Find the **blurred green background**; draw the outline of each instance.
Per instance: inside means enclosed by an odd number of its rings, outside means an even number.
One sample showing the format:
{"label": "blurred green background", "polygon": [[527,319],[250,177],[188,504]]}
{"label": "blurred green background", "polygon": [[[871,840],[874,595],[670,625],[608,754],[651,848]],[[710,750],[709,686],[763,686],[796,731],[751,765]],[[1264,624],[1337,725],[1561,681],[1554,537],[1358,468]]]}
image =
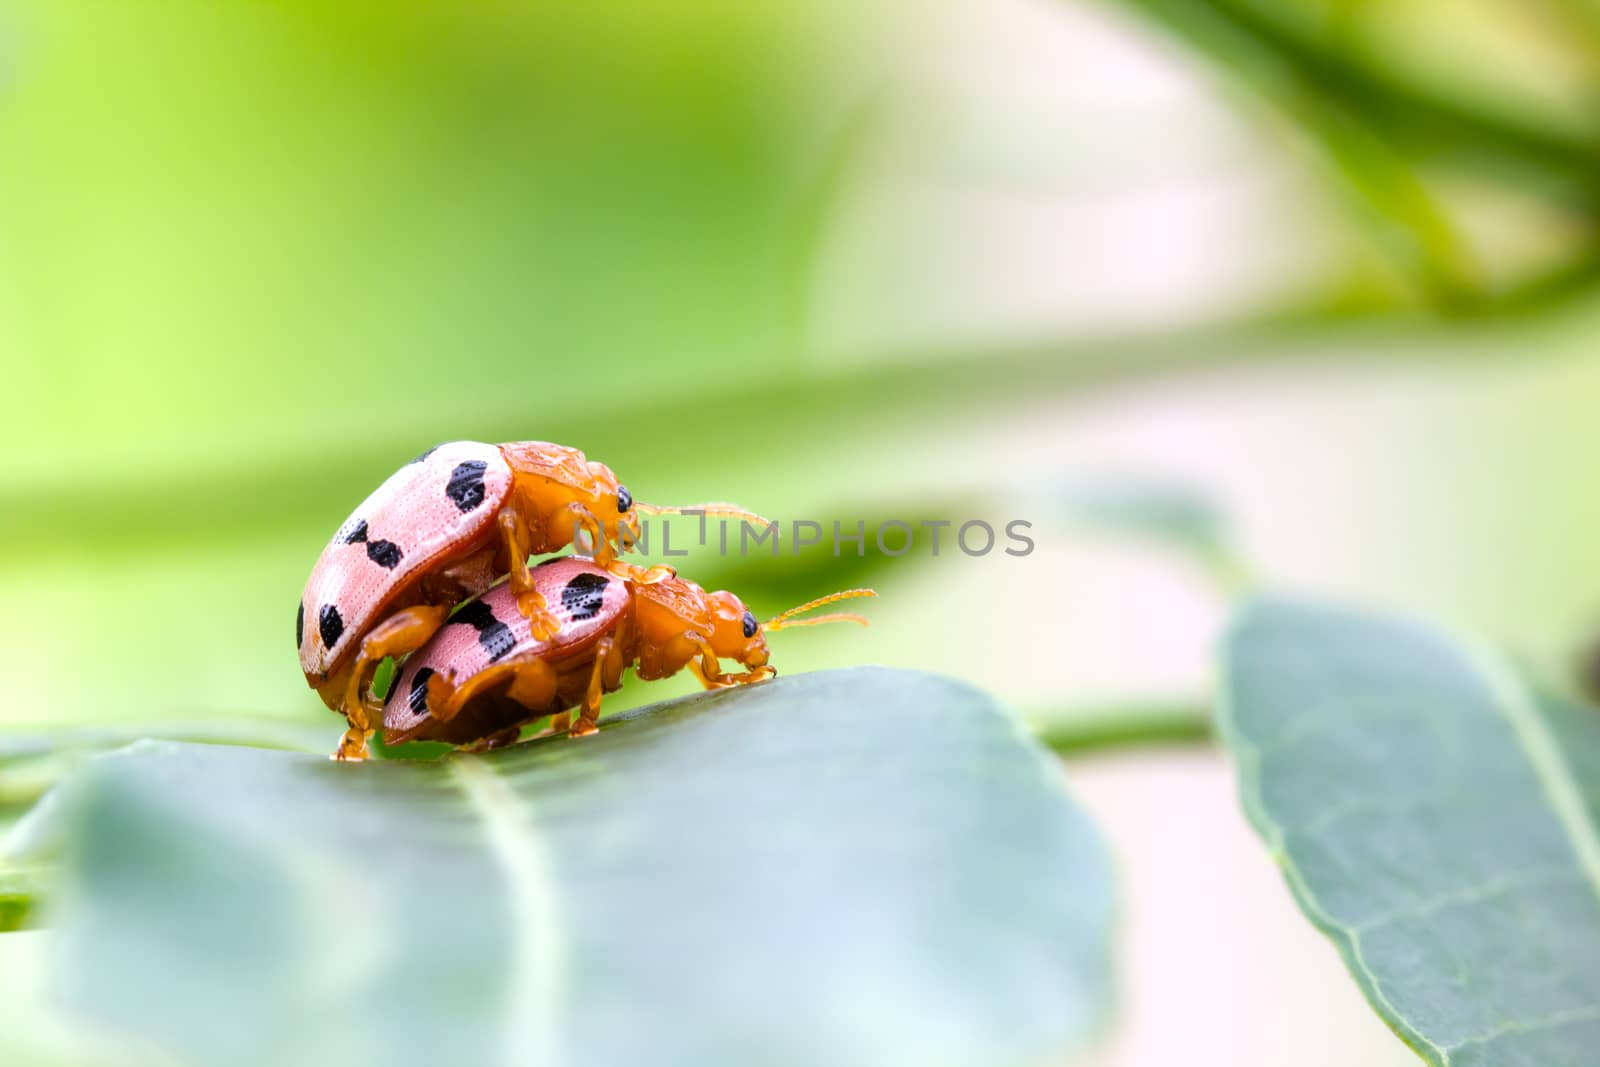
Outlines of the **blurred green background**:
{"label": "blurred green background", "polygon": [[[768,613],[837,587],[874,583],[873,629],[821,628],[774,639],[774,662],[786,671],[865,661],[932,668],[971,679],[1041,721],[1206,697],[1209,650],[1227,603],[1205,567],[1075,504],[1074,485],[1199,500],[1259,582],[1444,617],[1560,665],[1599,623],[1600,501],[1589,483],[1600,440],[1600,7],[1588,0],[1009,0],[947,4],[634,4],[597,11],[518,3],[446,12],[423,5],[72,2],[0,6],[0,354],[6,369],[0,459],[0,639],[11,668],[0,724],[12,730],[266,717],[338,731],[300,677],[288,637],[295,599],[323,543],[358,500],[409,456],[442,439],[555,439],[610,464],[640,499],[667,504],[726,498],[783,520],[1029,519],[1039,548],[1031,557],[911,556],[726,560],[700,554],[679,569]],[[616,707],[692,688],[681,680],[622,693]]]}

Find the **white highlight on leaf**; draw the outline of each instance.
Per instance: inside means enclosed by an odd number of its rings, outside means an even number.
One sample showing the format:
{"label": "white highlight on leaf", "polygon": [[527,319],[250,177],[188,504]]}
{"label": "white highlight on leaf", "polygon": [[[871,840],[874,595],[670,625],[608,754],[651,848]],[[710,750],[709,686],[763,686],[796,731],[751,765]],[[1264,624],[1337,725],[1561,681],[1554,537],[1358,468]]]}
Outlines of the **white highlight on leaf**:
{"label": "white highlight on leaf", "polygon": [[505,874],[511,923],[511,969],[506,996],[508,1017],[503,1032],[503,1062],[509,1067],[536,1065],[554,1067],[564,1061],[557,1041],[559,1005],[565,956],[547,853],[522,801],[486,759],[458,754],[449,761],[449,767],[469,802],[482,819],[488,844]]}

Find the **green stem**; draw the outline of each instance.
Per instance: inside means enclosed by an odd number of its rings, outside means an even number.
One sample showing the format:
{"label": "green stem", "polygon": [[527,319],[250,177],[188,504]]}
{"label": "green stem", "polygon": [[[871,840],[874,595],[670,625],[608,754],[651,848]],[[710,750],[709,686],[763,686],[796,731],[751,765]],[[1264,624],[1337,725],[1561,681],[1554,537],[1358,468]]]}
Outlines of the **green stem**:
{"label": "green stem", "polygon": [[1051,721],[1034,723],[1034,730],[1039,739],[1059,754],[1074,756],[1128,748],[1209,744],[1214,736],[1209,712],[1201,705],[1174,701],[1128,706],[1092,712],[1074,711]]}
{"label": "green stem", "polygon": [[1570,179],[1592,195],[1596,190],[1594,163],[1598,146],[1593,137],[1576,136],[1479,109],[1471,103],[1412,86],[1345,53],[1336,44],[1304,36],[1238,0],[1120,0],[1124,6],[1138,10],[1175,32],[1181,41],[1207,53],[1238,83],[1253,86],[1268,103],[1280,104],[1285,92],[1298,84],[1392,138],[1427,146],[1447,146],[1489,153],[1527,168]]}
{"label": "green stem", "polygon": [[[1542,184],[1588,219],[1600,209],[1600,186],[1595,179],[1600,144],[1592,133],[1571,134],[1479,108],[1472,103],[1413,86],[1348,51],[1336,34],[1305,34],[1238,0],[1121,0],[1211,59],[1232,81],[1252,91],[1262,103],[1285,114],[1311,140],[1365,207],[1378,250],[1417,284],[1439,310],[1479,313],[1494,301],[1445,207],[1438,202],[1421,176],[1421,166],[1451,165],[1470,172],[1509,173]],[[1592,18],[1600,5],[1585,0],[1586,16]]]}
{"label": "green stem", "polygon": [[36,914],[36,905],[47,877],[47,871],[35,864],[8,869],[0,866],[0,934],[32,928],[35,924]]}

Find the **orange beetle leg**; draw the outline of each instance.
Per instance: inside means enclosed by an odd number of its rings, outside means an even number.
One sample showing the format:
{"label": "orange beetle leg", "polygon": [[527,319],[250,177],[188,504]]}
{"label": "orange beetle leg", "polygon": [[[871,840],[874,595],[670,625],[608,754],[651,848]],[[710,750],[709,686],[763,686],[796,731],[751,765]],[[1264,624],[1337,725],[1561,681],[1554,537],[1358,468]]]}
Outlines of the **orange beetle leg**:
{"label": "orange beetle leg", "polygon": [[433,718],[440,721],[448,721],[453,718],[459,709],[454,700],[457,690],[456,686],[441,673],[436,672],[428,678],[426,685],[426,704]]}
{"label": "orange beetle leg", "polygon": [[560,620],[549,611],[544,597],[538,591],[530,590],[517,596],[518,609],[529,621],[531,635],[541,641],[552,641],[560,632]]}
{"label": "orange beetle leg", "polygon": [[535,590],[532,568],[527,564],[531,549],[529,533],[520,513],[508,506],[500,511],[497,518],[509,561],[509,584],[517,596],[518,611],[530,621],[530,631],[537,640],[546,641],[553,639],[559,631],[560,622],[547,608],[544,597]]}
{"label": "orange beetle leg", "polygon": [[514,664],[512,681],[506,691],[506,696],[521,706],[532,709],[547,707],[555,699],[558,686],[558,674],[549,663],[540,658]]}
{"label": "orange beetle leg", "polygon": [[600,639],[596,646],[594,664],[579,718],[571,725],[569,736],[574,738],[591,735],[598,732],[597,722],[608,673],[614,682],[620,675],[620,663],[617,654],[617,644],[610,634]]}
{"label": "orange beetle leg", "polygon": [[688,662],[688,667],[708,690],[734,687],[761,681],[776,675],[775,668],[764,666],[740,673],[726,673],[721,670],[719,661],[709,642],[698,634],[690,633],[684,636],[699,649],[700,654]]}
{"label": "orange beetle leg", "polygon": [[[550,664],[542,660],[532,660],[512,665],[512,681],[505,691],[505,697],[531,710],[549,707],[557,698],[559,682],[559,674]],[[553,716],[550,724],[532,736],[535,740],[567,729],[566,715]],[[560,726],[554,725],[560,718]]]}
{"label": "orange beetle leg", "polygon": [[581,528],[585,531],[591,559],[599,566],[609,568],[616,558],[616,550],[606,537],[604,525],[585,505],[577,502],[570,502],[564,507],[573,517],[573,532],[572,543],[578,548],[577,530]]}
{"label": "orange beetle leg", "polygon": [[369,695],[371,679],[379,664],[388,656],[398,658],[418,649],[443,625],[449,610],[447,606],[418,605],[393,613],[365,636],[351,670],[349,682],[340,709],[350,724],[332,758],[339,760],[362,760],[368,757],[367,742],[373,732],[373,713],[380,707]]}
{"label": "orange beetle leg", "polygon": [[618,559],[612,561],[607,567],[608,572],[615,576],[638,585],[651,585],[677,576],[674,567],[662,564],[654,565],[648,568],[642,568],[622,560]]}
{"label": "orange beetle leg", "polygon": [[719,660],[709,642],[698,634],[690,632],[683,636],[699,650],[699,655],[687,662],[691,671],[707,689],[716,689],[729,687],[733,684],[721,670]]}
{"label": "orange beetle leg", "polygon": [[514,744],[520,739],[521,726],[508,728],[466,745],[457,746],[458,751],[473,753],[482,753]]}

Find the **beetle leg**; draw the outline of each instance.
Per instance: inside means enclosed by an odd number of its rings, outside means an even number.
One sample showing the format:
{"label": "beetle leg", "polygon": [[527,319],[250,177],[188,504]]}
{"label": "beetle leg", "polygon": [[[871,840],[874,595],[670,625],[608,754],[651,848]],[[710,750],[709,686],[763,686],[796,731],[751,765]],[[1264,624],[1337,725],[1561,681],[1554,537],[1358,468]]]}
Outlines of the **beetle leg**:
{"label": "beetle leg", "polygon": [[597,725],[607,674],[612,673],[614,678],[621,670],[612,662],[616,657],[617,645],[612,635],[607,634],[597,642],[593,667],[579,717],[570,727],[569,736],[575,738],[597,733]]}
{"label": "beetle leg", "polygon": [[733,684],[721,670],[719,660],[708,640],[696,633],[690,632],[683,636],[699,650],[699,654],[688,662],[689,669],[701,682],[706,689],[724,688]]}
{"label": "beetle leg", "polygon": [[547,725],[544,729],[539,731],[534,735],[535,739],[551,736],[555,734],[567,732],[572,717],[568,711],[551,716]]}
{"label": "beetle leg", "polygon": [[416,605],[393,614],[377,625],[363,638],[340,709],[350,724],[334,755],[337,760],[360,760],[368,757],[367,742],[374,730],[372,713],[376,705],[367,698],[373,673],[384,659],[391,656],[399,658],[421,647],[443,624],[449,612],[448,606]]}
{"label": "beetle leg", "polygon": [[688,633],[685,637],[699,649],[699,655],[689,661],[687,666],[708,690],[726,688],[753,683],[775,676],[777,671],[769,665],[737,673],[726,673],[721,670],[718,658],[707,640],[696,633]]}
{"label": "beetle leg", "polygon": [[370,729],[358,729],[353,723],[342,736],[338,745],[331,758],[338,761],[365,761],[369,756],[368,742],[374,731]]}
{"label": "beetle leg", "polygon": [[520,513],[514,507],[505,507],[498,514],[497,519],[509,560],[509,583],[516,594],[519,613],[529,619],[531,635],[544,642],[553,639],[559,631],[560,621],[548,610],[544,598],[535,588],[532,568],[527,564],[531,550],[531,538]]}
{"label": "beetle leg", "polygon": [[524,707],[535,709],[549,706],[556,697],[558,682],[558,674],[549,663],[541,659],[534,659],[514,665],[512,680],[505,693],[507,698]]}
{"label": "beetle leg", "polygon": [[522,727],[518,726],[499,731],[470,744],[456,747],[458,751],[473,753],[481,753],[508,746],[515,743],[520,739]]}
{"label": "beetle leg", "polygon": [[585,505],[577,502],[567,503],[565,510],[573,515],[573,533],[572,542],[577,549],[578,543],[577,532],[579,528],[583,529],[587,537],[590,558],[600,567],[609,567],[616,558],[615,548],[606,537],[604,525]]}
{"label": "beetle leg", "polygon": [[[454,704],[454,698],[457,688],[443,673],[435,672],[428,677],[425,687],[425,705],[430,716],[439,721],[446,722],[453,718],[459,709]],[[375,720],[382,715],[383,703],[378,703],[376,707]]]}
{"label": "beetle leg", "polygon": [[517,596],[518,611],[529,620],[531,635],[541,641],[552,641],[560,632],[560,620],[550,611],[542,594],[531,589]]}
{"label": "beetle leg", "polygon": [[644,569],[620,559],[612,561],[606,568],[613,575],[637,585],[651,585],[676,576],[676,570],[669,565],[659,564]]}

